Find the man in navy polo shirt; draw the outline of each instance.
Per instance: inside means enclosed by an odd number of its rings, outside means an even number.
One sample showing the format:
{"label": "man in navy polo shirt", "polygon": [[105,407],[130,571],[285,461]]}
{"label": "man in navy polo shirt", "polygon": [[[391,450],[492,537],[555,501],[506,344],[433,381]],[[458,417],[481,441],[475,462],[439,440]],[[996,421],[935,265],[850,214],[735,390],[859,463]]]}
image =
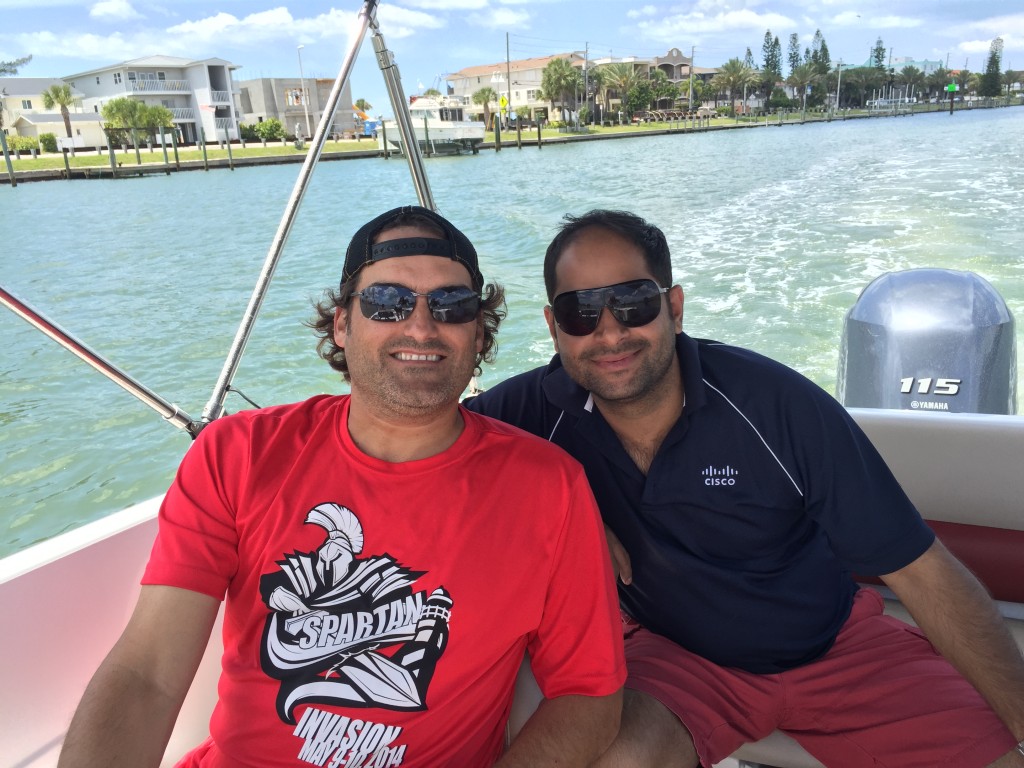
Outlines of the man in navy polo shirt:
{"label": "man in navy polo shirt", "polygon": [[[549,303],[544,313],[558,353],[548,365],[510,379],[465,404],[473,410],[504,419],[563,447],[583,464],[604,516],[617,573],[629,671],[622,728],[601,766],[711,766],[747,743],[784,729],[827,766],[1024,766],[1024,662],[981,584],[937,541],[869,441],[837,402],[812,382],[774,361],[744,350],[682,334],[683,292],[672,284],[670,255],[663,232],[631,213],[599,210],[567,219],[546,252],[544,274]],[[859,589],[850,573],[881,576],[928,635],[884,615],[877,592]]]}

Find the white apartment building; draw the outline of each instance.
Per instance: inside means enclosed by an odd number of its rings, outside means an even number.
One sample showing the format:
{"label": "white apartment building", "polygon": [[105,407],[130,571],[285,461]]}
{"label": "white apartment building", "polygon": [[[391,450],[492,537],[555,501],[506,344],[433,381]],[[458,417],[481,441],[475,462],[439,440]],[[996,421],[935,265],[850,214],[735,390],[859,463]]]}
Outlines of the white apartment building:
{"label": "white apartment building", "polygon": [[81,93],[83,110],[99,116],[105,103],[115,98],[127,97],[136,99],[150,105],[164,106],[171,111],[181,142],[192,144],[202,136],[209,142],[238,139],[238,111],[236,104],[238,89],[231,75],[239,66],[218,58],[198,60],[159,55],[155,55],[122,62],[64,77],[63,81],[70,84],[76,92]]}

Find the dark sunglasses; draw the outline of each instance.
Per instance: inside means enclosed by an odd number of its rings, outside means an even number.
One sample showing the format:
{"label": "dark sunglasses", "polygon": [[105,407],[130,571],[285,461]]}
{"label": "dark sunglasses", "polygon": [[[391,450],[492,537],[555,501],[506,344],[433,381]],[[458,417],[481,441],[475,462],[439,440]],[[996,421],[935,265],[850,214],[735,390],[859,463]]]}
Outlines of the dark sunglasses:
{"label": "dark sunglasses", "polygon": [[462,324],[472,321],[477,317],[480,307],[480,295],[468,287],[462,286],[436,289],[427,293],[417,293],[402,285],[385,283],[371,285],[352,295],[359,298],[361,311],[365,318],[382,322],[400,322],[410,317],[415,308],[417,297],[426,297],[429,311],[435,320],[442,323]]}
{"label": "dark sunglasses", "polygon": [[603,309],[607,308],[616,320],[626,327],[635,328],[650,324],[661,313],[661,295],[670,289],[658,286],[653,279],[639,279],[603,287],[564,292],[555,297],[551,306],[555,322],[564,333],[574,336],[584,336],[593,333],[598,326]]}

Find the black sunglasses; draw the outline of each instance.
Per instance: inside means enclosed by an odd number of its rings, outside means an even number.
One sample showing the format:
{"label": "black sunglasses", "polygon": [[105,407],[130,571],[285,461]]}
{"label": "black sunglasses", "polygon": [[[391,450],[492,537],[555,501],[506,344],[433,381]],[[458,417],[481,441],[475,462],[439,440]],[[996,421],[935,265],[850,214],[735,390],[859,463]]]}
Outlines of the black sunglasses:
{"label": "black sunglasses", "polygon": [[480,295],[468,287],[460,286],[441,288],[425,293],[418,293],[402,285],[385,283],[371,285],[352,295],[359,298],[361,311],[365,318],[382,322],[398,322],[406,320],[413,313],[418,296],[426,297],[429,311],[435,320],[442,323],[462,324],[475,320],[480,308]]}
{"label": "black sunglasses", "polygon": [[626,327],[635,328],[650,324],[661,313],[661,295],[670,289],[658,286],[653,279],[639,279],[603,287],[564,292],[555,297],[551,306],[556,324],[565,333],[574,336],[584,336],[593,333],[598,326],[603,309],[607,308],[616,320]]}

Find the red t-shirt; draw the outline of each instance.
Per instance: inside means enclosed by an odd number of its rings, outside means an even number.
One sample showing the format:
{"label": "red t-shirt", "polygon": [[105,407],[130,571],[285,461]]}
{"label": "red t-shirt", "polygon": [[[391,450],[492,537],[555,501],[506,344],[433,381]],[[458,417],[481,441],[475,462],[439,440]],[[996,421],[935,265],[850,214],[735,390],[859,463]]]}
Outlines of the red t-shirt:
{"label": "red t-shirt", "polygon": [[354,445],[346,429],[349,398],[322,396],[297,404],[239,413],[208,425],[187,454],[160,511],[160,530],[142,583],[169,585],[227,599],[219,701],[211,721],[212,743],[196,766],[489,766],[499,757],[515,676],[526,650],[544,696],[612,694],[625,680],[617,605],[601,521],[581,467],[558,448],[507,425],[461,409],[466,428],[450,449],[419,462],[389,463],[366,455]]}

